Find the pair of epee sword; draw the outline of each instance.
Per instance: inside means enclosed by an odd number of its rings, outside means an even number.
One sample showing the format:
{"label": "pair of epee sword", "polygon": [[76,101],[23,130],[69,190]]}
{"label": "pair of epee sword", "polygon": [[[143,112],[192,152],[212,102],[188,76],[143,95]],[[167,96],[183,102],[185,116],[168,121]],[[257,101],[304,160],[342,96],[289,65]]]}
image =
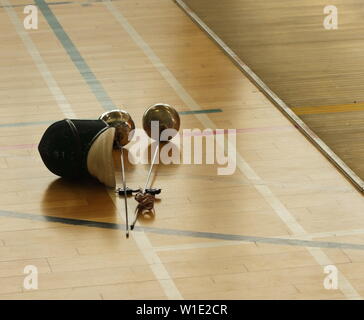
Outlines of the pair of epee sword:
{"label": "pair of epee sword", "polygon": [[[161,141],[161,133],[167,129],[174,129],[175,134],[179,130],[180,124],[180,120],[178,112],[172,107],[166,104],[159,103],[148,108],[145,112],[142,120],[143,128],[150,138],[154,139],[158,139],[147,177],[144,187],[139,193],[143,201],[148,201],[147,191],[153,168],[158,154]],[[135,125],[129,113],[123,110],[114,110],[103,113],[99,118],[116,129],[114,141],[114,147],[121,150],[121,169],[122,189],[124,198],[126,229],[126,237],[129,237],[129,223],[127,197],[128,193],[126,182],[124,159],[124,148],[130,141],[134,133]],[[130,226],[130,229],[133,230],[139,214],[139,210],[136,209],[134,220]],[[156,123],[158,123],[159,132],[157,132],[158,137],[154,137],[154,131],[152,127]],[[168,135],[169,140],[173,137],[173,136]]]}

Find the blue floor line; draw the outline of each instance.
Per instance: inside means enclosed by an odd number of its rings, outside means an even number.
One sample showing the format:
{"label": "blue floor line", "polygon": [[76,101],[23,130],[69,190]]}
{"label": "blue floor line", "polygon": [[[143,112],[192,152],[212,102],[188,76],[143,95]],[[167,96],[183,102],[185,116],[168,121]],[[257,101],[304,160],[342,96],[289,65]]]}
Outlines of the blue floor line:
{"label": "blue floor line", "polygon": [[[143,232],[164,235],[169,235],[187,237],[208,239],[215,240],[220,240],[255,243],[263,243],[279,245],[284,245],[310,247],[333,249],[343,249],[360,250],[364,251],[364,245],[360,244],[318,241],[310,240],[304,240],[280,238],[275,238],[252,236],[248,236],[232,234],[205,232],[171,229],[148,227],[142,227],[136,226],[134,230],[137,232]],[[0,217],[5,217],[22,219],[36,221],[58,223],[69,225],[81,226],[95,228],[112,229],[125,231],[125,225],[121,224],[69,218],[60,217],[8,211],[0,210]]]}

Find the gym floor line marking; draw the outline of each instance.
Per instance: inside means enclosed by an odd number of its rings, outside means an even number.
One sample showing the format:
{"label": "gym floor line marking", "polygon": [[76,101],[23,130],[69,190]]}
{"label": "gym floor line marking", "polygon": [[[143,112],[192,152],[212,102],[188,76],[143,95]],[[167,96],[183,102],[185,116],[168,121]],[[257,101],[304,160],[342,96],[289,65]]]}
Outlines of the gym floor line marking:
{"label": "gym floor line marking", "polygon": [[47,3],[43,0],[34,0],[35,4],[36,4],[48,23],[53,32],[60,42],[77,69],[99,102],[102,107],[106,110],[111,110],[116,108],[112,100],[105,90],[103,86],[81,55],[79,51],[61,25],[56,17],[50,9]]}
{"label": "gym floor line marking", "polygon": [[209,113],[215,113],[224,112],[220,109],[206,109],[202,110],[196,110],[182,111],[178,113],[181,115],[198,114]]}
{"label": "gym floor line marking", "polygon": [[[229,234],[209,232],[191,231],[187,230],[167,229],[152,227],[144,227],[136,226],[134,230],[138,232],[143,232],[164,235],[171,235],[185,237],[199,238],[217,240],[235,241],[238,246],[240,241],[241,242],[274,244],[277,245],[284,245],[308,247],[314,248],[337,249],[347,249],[364,251],[364,244],[360,244],[307,240],[278,237],[271,237],[249,236]],[[102,222],[90,220],[85,220],[52,216],[42,215],[1,210],[0,213],[0,217],[5,217],[44,222],[60,223],[70,225],[104,229],[125,230],[125,224]],[[158,246],[155,250],[162,251]]]}
{"label": "gym floor line marking", "polygon": [[[182,250],[198,248],[210,248],[226,246],[235,246],[239,244],[243,244],[248,242],[239,241],[219,240],[220,241],[183,244],[169,245],[155,247],[155,251],[165,251]],[[271,238],[297,239],[295,240],[309,240],[315,238],[331,238],[343,236],[347,236],[360,235],[364,234],[364,229],[353,229],[349,230],[332,231],[313,233],[307,234],[300,236],[301,235],[289,236],[274,236]]]}
{"label": "gym floor line marking", "polygon": [[[42,125],[51,124],[57,121],[58,120],[51,120],[47,121],[38,121],[22,122],[8,123],[0,124],[0,128],[14,127],[31,126]],[[216,113],[223,112],[223,110],[219,109],[204,109],[206,110],[197,111],[191,112],[193,111],[180,111],[179,114],[183,116],[186,115],[198,114],[209,113]]]}
{"label": "gym floor line marking", "polygon": [[[103,0],[87,0],[85,1],[65,1],[49,2],[45,2],[50,6],[62,5],[75,4],[79,4],[82,6],[89,6],[93,4],[94,3],[99,3],[105,1]],[[32,5],[32,3],[28,3],[24,4],[14,4],[4,5],[0,5],[0,8],[13,8],[24,7],[28,5]],[[120,1],[118,0],[110,0],[113,1]]]}
{"label": "gym floor line marking", "polygon": [[298,115],[320,114],[327,113],[340,113],[347,112],[364,111],[364,103],[353,103],[349,104],[331,105],[323,106],[319,106],[297,107],[291,107],[292,110]]}
{"label": "gym floor line marking", "polygon": [[8,123],[0,124],[0,128],[17,127],[29,126],[44,125],[50,124],[56,121],[32,121],[30,122],[26,122]]}
{"label": "gym floor line marking", "polygon": [[[25,3],[23,4],[17,4],[1,5],[0,8],[13,8],[24,7],[30,5],[34,5],[31,3]],[[60,1],[58,2],[48,2],[49,5],[58,5],[71,4],[75,2],[71,1]]]}

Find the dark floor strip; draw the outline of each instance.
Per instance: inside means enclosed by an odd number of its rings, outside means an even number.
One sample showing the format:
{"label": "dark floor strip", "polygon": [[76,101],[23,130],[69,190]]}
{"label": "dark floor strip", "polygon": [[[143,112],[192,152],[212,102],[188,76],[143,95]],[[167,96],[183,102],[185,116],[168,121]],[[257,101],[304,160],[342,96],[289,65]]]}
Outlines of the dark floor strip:
{"label": "dark floor strip", "polygon": [[[140,227],[136,226],[134,230],[138,232],[154,233],[156,234],[208,239],[217,240],[222,240],[258,243],[265,243],[279,245],[285,245],[322,248],[360,250],[364,250],[364,245],[360,244],[330,242],[307,240],[302,240],[279,238],[260,237],[218,233],[192,231],[172,229],[166,229],[151,227]],[[68,225],[72,225],[96,228],[125,230],[125,224],[120,224],[94,221],[51,216],[15,212],[0,210],[0,216],[5,217],[47,222],[60,223]]]}
{"label": "dark floor strip", "polygon": [[[99,3],[104,1],[106,0],[87,0],[83,1],[64,1],[50,2],[46,2],[47,5],[52,6],[63,5],[74,4],[78,4],[82,6],[89,6],[93,4],[91,3]],[[0,6],[0,8],[9,7],[15,8],[20,7],[24,7],[29,5],[33,5],[33,3],[27,3],[23,4],[15,4],[8,6]],[[119,0],[109,0],[112,1],[121,1]]]}
{"label": "dark floor strip", "polygon": [[[12,123],[8,123],[0,124],[0,128],[13,127],[33,126],[40,125],[50,124],[55,122],[58,120],[51,120],[49,121],[38,121],[24,122]],[[188,111],[182,111],[178,113],[181,115],[199,114],[208,113],[213,113],[224,112],[220,109],[208,109],[204,110]]]}
{"label": "dark floor strip", "polygon": [[202,114],[215,113],[224,112],[220,109],[206,109],[204,110],[199,110],[183,111],[179,112],[179,114],[183,115],[198,114]]}
{"label": "dark floor strip", "polygon": [[67,53],[77,69],[101,105],[105,110],[110,110],[115,108],[115,105],[110,97],[107,93],[100,81],[99,81],[74,44],[59,22],[47,3],[43,0],[34,0],[39,9],[47,21],[49,25]]}

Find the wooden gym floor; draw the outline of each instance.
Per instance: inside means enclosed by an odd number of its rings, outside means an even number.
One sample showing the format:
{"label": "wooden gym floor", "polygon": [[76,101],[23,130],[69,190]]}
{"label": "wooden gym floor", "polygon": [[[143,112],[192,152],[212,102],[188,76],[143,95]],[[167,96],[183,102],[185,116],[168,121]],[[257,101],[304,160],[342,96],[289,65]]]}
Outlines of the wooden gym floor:
{"label": "wooden gym floor", "polygon": [[[287,0],[270,1],[258,0],[183,0],[262,80],[338,155],[363,181],[364,179],[364,100],[364,67],[363,63],[364,55],[364,3],[360,0],[335,0],[328,2],[324,0],[310,0],[297,3]],[[326,30],[323,25],[326,15],[323,9],[328,5],[335,5],[338,11],[338,30]]]}
{"label": "wooden gym floor", "polygon": [[[26,0],[0,0],[0,69],[0,106],[2,111],[0,130],[0,299],[361,299],[364,295],[364,202],[362,196],[332,165],[255,87],[172,0],[74,1],[35,1],[39,9],[39,30],[25,31],[23,27],[23,10]],[[96,118],[109,107],[122,106],[128,110],[139,127],[145,107],[160,101],[174,105],[180,111],[183,128],[237,128],[237,169],[232,176],[217,176],[215,165],[190,165],[158,166],[154,185],[162,187],[161,201],[157,202],[155,219],[140,221],[130,240],[125,239],[122,221],[119,217],[123,202],[111,191],[96,183],[68,183],[51,174],[42,163],[37,151],[37,145],[49,122],[67,117]],[[37,266],[39,274],[37,291],[23,288],[24,268],[27,264]],[[323,285],[326,265],[334,265],[339,271],[338,290],[326,290]],[[147,166],[127,166],[128,185],[141,185],[146,177]],[[132,210],[136,203],[131,199],[129,203]]]}

